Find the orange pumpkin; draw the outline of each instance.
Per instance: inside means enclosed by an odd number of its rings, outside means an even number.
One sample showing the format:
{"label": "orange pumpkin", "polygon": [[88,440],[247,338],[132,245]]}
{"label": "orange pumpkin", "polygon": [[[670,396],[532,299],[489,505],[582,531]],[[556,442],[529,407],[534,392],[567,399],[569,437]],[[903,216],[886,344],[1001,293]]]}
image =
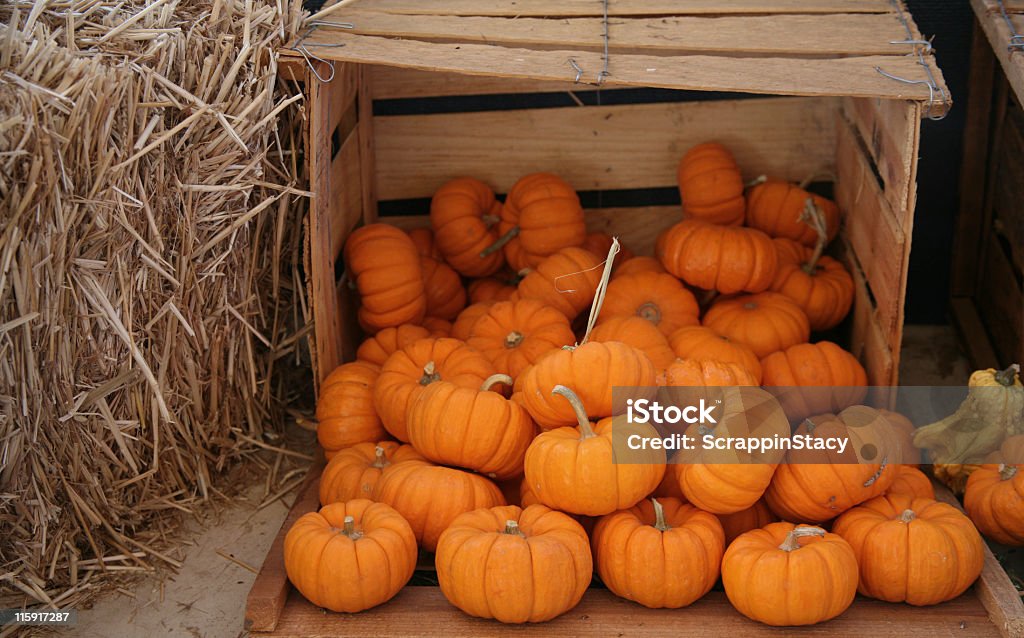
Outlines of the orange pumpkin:
{"label": "orange pumpkin", "polygon": [[459,274],[444,262],[424,257],[421,262],[426,300],[426,314],[431,317],[435,317],[447,320],[454,319],[466,305],[467,295]]}
{"label": "orange pumpkin", "polygon": [[[604,418],[595,426],[588,420],[586,411],[578,397],[565,386],[556,386],[551,393],[564,398],[574,412],[580,427],[564,427],[540,433],[528,447],[524,464],[525,478],[538,501],[548,506],[570,513],[597,516],[633,506],[658,486],[665,474],[665,454],[663,450],[644,450],[630,454],[628,461],[617,462],[613,458],[613,418]],[[617,439],[634,433],[643,437],[657,437],[657,430],[649,424],[627,423],[624,417],[614,425]]]}
{"label": "orange pumpkin", "polygon": [[668,272],[693,286],[728,294],[746,291],[754,293],[767,290],[773,281],[777,267],[777,254],[770,238],[756,229],[715,225],[694,219],[687,219],[667,229],[658,236],[655,249],[656,255]]}
{"label": "orange pumpkin", "polygon": [[587,536],[581,525],[568,516],[541,505],[532,505],[524,509],[510,506],[481,509],[459,516],[444,533],[439,541],[435,561],[439,586],[443,595],[456,607],[471,616],[494,619],[506,623],[545,622],[566,612],[578,604],[591,581],[593,565]]}
{"label": "orange pumpkin", "polygon": [[742,534],[729,545],[722,562],[722,580],[728,599],[739,612],[752,619],[773,626],[795,626],[816,624],[838,616],[848,608],[855,598],[858,581],[858,563],[853,549],[843,538],[820,528],[779,522]]}
{"label": "orange pumpkin", "polygon": [[746,225],[759,229],[772,237],[784,238],[796,241],[808,247],[814,247],[818,239],[818,232],[813,224],[808,223],[804,214],[808,198],[821,211],[827,231],[827,240],[831,241],[839,230],[839,212],[835,203],[822,197],[810,193],[798,186],[784,181],[769,180],[751,188],[747,195],[746,216]]}
{"label": "orange pumpkin", "polygon": [[[889,422],[893,429],[893,431],[899,440],[902,451],[901,462],[902,464],[917,468],[921,461],[921,450],[914,445],[913,440],[913,436],[916,429],[913,423],[905,416],[897,412],[884,409],[879,409],[879,411]],[[1022,436],[1022,442],[1024,442],[1024,436]]]}
{"label": "orange pumpkin", "polygon": [[657,372],[647,355],[633,347],[620,342],[589,342],[576,348],[553,350],[524,371],[516,380],[513,399],[520,401],[538,425],[546,429],[571,426],[577,423],[576,415],[570,403],[549,394],[556,385],[565,385],[575,392],[592,417],[612,416],[616,411],[613,404],[613,387],[641,387],[654,386]]}
{"label": "orange pumpkin", "polygon": [[667,468],[664,476],[661,482],[649,496],[660,499],[668,498],[672,498],[684,503],[688,502],[680,487],[678,480],[676,478],[671,458],[669,458]]}
{"label": "orange pumpkin", "polygon": [[667,340],[655,325],[638,316],[616,316],[603,320],[594,327],[591,333],[590,341],[600,343],[616,341],[627,344],[645,353],[657,371],[663,370],[675,360],[675,356],[668,344]]}
{"label": "orange pumpkin", "polygon": [[342,503],[335,503],[301,516],[289,530],[284,540],[284,564],[289,579],[299,592],[313,604],[337,612],[355,613],[376,606],[392,598],[412,577],[418,556],[416,542],[409,524],[391,506],[362,499]]}
{"label": "orange pumpkin", "polygon": [[561,312],[535,299],[520,299],[514,302],[498,302],[488,308],[486,313],[475,322],[466,341],[468,345],[478,350],[491,361],[497,371],[515,378],[547,352],[574,343],[575,337],[568,319]]}
{"label": "orange pumpkin", "polygon": [[319,498],[322,505],[359,499],[372,499],[375,487],[384,469],[392,464],[412,460],[422,460],[422,456],[409,445],[404,445],[391,441],[360,443],[340,451],[327,463],[321,475],[319,486]]}
{"label": "orange pumpkin", "polygon": [[[823,341],[813,344],[805,343],[792,346],[769,355],[762,360],[762,382],[764,386],[777,388],[777,396],[791,419],[800,419],[812,414],[827,412],[836,412],[863,400],[866,394],[867,377],[864,369],[853,355],[831,342]],[[889,460],[894,464],[902,461],[903,451]],[[892,425],[885,426],[895,436]],[[808,386],[807,390],[801,390],[797,386]]]}
{"label": "orange pumpkin", "polygon": [[417,340],[429,337],[431,332],[421,325],[409,324],[404,324],[399,326],[386,328],[378,332],[364,341],[357,350],[356,356],[358,360],[379,366],[383,366],[388,357],[394,352],[403,348]]}
{"label": "orange pumpkin", "polygon": [[928,476],[914,466],[904,465],[898,465],[896,476],[887,493],[892,494],[903,494],[918,498],[935,498],[934,486]]}
{"label": "orange pumpkin", "polygon": [[737,364],[710,360],[682,359],[677,359],[665,369],[663,374],[659,375],[658,385],[669,386],[756,386],[760,384],[751,372],[744,367]]}
{"label": "orange pumpkin", "polygon": [[355,282],[361,298],[358,316],[360,324],[370,333],[387,327],[419,322],[425,316],[426,302],[420,259],[416,246],[406,233],[391,225],[376,222],[359,228],[350,234],[345,244],[344,253],[350,279]]}
{"label": "orange pumpkin", "polygon": [[634,256],[628,260],[616,264],[613,272],[612,279],[616,279],[622,277],[635,274],[651,272],[656,273],[667,273],[664,267],[655,257],[649,256]]}
{"label": "orange pumpkin", "polygon": [[341,449],[361,442],[378,440],[386,435],[373,403],[373,388],[381,370],[375,365],[357,361],[338,366],[322,383],[316,407],[317,429],[317,438],[328,460]]}
{"label": "orange pumpkin", "polygon": [[430,218],[435,244],[449,265],[462,275],[473,277],[489,276],[499,270],[505,262],[501,251],[485,252],[499,237],[498,225],[501,206],[490,187],[475,178],[463,177],[449,181],[436,191],[431,201]]}
{"label": "orange pumpkin", "polygon": [[581,248],[571,247],[562,249],[545,259],[524,277],[518,287],[518,297],[524,299],[536,299],[557,309],[571,320],[590,306],[602,275],[601,268],[602,259]]}
{"label": "orange pumpkin", "polygon": [[718,579],[724,547],[724,536],[720,522],[713,515],[671,498],[643,500],[632,508],[615,512],[602,517],[595,526],[592,544],[595,558],[595,567],[603,583],[616,595],[649,608],[680,608],[691,604],[706,594]]}
{"label": "orange pumpkin", "polygon": [[789,239],[774,239],[774,244],[778,254],[778,268],[770,290],[783,294],[793,300],[807,314],[812,331],[827,330],[836,326],[845,318],[852,306],[854,294],[853,278],[841,263],[827,256],[821,256],[813,250]]}
{"label": "orange pumpkin", "polygon": [[534,436],[535,427],[525,410],[518,404],[505,399],[501,394],[489,390],[496,383],[512,384],[512,378],[499,374],[487,379],[479,389],[463,388],[445,381],[429,384],[410,405],[407,417],[407,432],[411,444],[428,459],[435,462],[471,469],[499,480],[508,479],[522,474],[524,455]]}
{"label": "orange pumpkin", "polygon": [[764,527],[779,520],[771,511],[763,499],[759,499],[751,507],[729,514],[718,514],[717,516],[723,528],[726,546],[730,545],[739,536],[749,531]]}
{"label": "orange pumpkin", "polygon": [[511,280],[505,280],[494,277],[488,277],[474,280],[468,285],[469,303],[476,303],[484,301],[495,302],[509,300],[517,291],[518,278]]}
{"label": "orange pumpkin", "polygon": [[481,508],[495,507],[506,504],[501,490],[491,481],[480,475],[432,464],[426,461],[412,460],[388,466],[376,484],[374,499],[394,507],[409,523],[417,541],[423,549],[432,552],[437,548],[438,539],[448,526],[461,514]]}
{"label": "orange pumpkin", "polygon": [[437,248],[431,228],[417,228],[406,231],[416,246],[417,250],[421,257],[426,258],[430,258],[439,261],[444,261],[444,257],[440,250]]}
{"label": "orange pumpkin", "polygon": [[669,344],[677,357],[681,359],[711,360],[723,363],[734,363],[746,368],[756,379],[757,384],[761,384],[762,374],[760,360],[748,346],[725,337],[705,326],[685,326],[672,333],[669,337]]}
{"label": "orange pumpkin", "polygon": [[441,338],[450,337],[453,325],[450,321],[437,317],[428,316],[422,320],[421,325],[428,330],[430,337],[437,338]]}
{"label": "orange pumpkin", "polygon": [[786,461],[779,465],[765,495],[769,507],[784,520],[826,521],[861,503],[886,492],[895,479],[899,467],[888,458],[887,452],[898,446],[887,420],[875,410],[866,406],[853,406],[836,415],[824,414],[805,419],[794,432],[795,436],[837,440],[843,438],[849,440],[846,451],[789,450]]}
{"label": "orange pumpkin", "polygon": [[904,494],[891,494],[877,497],[842,514],[833,525],[833,532],[850,543],[858,560],[860,577],[859,592],[866,596],[890,602],[905,602],[911,605],[933,605],[955,598],[967,590],[980,575],[984,561],[984,545],[981,537],[969,519],[953,506],[927,498],[917,498]]}
{"label": "orange pumpkin", "polygon": [[458,316],[451,327],[450,337],[464,341],[470,338],[472,328],[477,320],[486,314],[491,306],[494,302],[484,301],[486,302],[478,302],[466,307]]}
{"label": "orange pumpkin", "polygon": [[1024,470],[1024,465],[986,464],[972,472],[967,482],[964,498],[964,506],[968,514],[981,533],[993,540],[1002,544],[1017,547],[1024,546]]}
{"label": "orange pumpkin", "polygon": [[637,316],[650,322],[666,336],[670,335],[679,328],[690,325],[699,325],[699,307],[693,294],[671,275],[647,272],[633,275],[618,277],[609,283],[598,321],[600,323],[614,317],[624,316],[628,317]]}
{"label": "orange pumpkin", "polygon": [[506,259],[514,271],[536,267],[548,257],[566,247],[578,247],[584,242],[586,234],[583,211],[575,190],[561,178],[549,173],[534,173],[519,179],[509,191],[501,211],[501,221],[499,225],[500,240],[492,245],[488,250],[500,247],[503,240]]}
{"label": "orange pumpkin", "polygon": [[374,405],[383,425],[391,435],[403,441],[408,441],[406,422],[409,407],[427,385],[437,381],[449,381],[460,387],[475,389],[494,373],[493,367],[485,357],[474,349],[455,339],[443,338],[437,339],[429,338],[417,341],[392,354],[384,364],[374,388]]}
{"label": "orange pumpkin", "polygon": [[703,325],[733,341],[746,345],[761,359],[772,353],[807,341],[810,336],[810,327],[806,314],[789,298],[775,292],[766,292],[758,294],[718,299],[705,314]]}
{"label": "orange pumpkin", "polygon": [[703,143],[691,148],[683,157],[678,168],[678,182],[684,216],[716,224],[729,225],[738,225],[743,222],[745,209],[744,184],[740,171],[732,154],[719,143]]}

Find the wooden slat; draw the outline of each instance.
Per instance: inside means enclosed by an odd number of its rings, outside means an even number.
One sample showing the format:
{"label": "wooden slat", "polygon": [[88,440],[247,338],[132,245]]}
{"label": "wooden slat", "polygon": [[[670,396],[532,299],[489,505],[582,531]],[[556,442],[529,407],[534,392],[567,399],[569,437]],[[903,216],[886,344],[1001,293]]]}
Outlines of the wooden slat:
{"label": "wooden slat", "polygon": [[1007,108],[1002,131],[1002,141],[995,167],[996,173],[993,218],[993,232],[1004,237],[1011,248],[1010,257],[1018,271],[1024,271],[1024,194],[1024,111],[1014,105]]}
{"label": "wooden slat", "polygon": [[[695,55],[662,56],[621,54],[612,56],[604,86],[643,86],[691,90],[730,91],[780,95],[829,96],[841,95],[927,101],[931,94],[925,85],[895,81],[880,74],[876,68],[909,80],[923,80],[927,77],[914,56],[866,56],[797,60],[779,57],[748,58],[729,56]],[[315,47],[318,55],[333,60],[483,75],[543,80],[568,80],[576,76],[568,60],[573,59],[584,70],[582,81],[596,83],[599,72],[603,69],[602,52],[574,50],[537,50],[479,44],[437,43],[351,34],[338,29],[320,29],[307,38],[307,46],[321,44],[344,44],[339,47]],[[929,56],[928,62],[938,82],[944,84],[941,73]],[[934,106],[933,114],[944,113],[949,104]],[[281,55],[298,55],[284,49]]]}
{"label": "wooden slat", "polygon": [[[971,0],[971,4],[997,58],[1000,62],[1008,80],[1019,100],[1024,101],[1024,60],[1019,52],[1011,52],[1008,48],[1011,36],[1010,31],[998,8],[998,4],[993,0]],[[1024,21],[1018,16],[1014,16],[1014,24],[1019,34],[1024,32]],[[1022,3],[1018,2],[1015,6],[1016,10],[1020,10]]]}
{"label": "wooden slat", "polygon": [[1024,291],[1015,274],[1009,258],[995,233],[989,233],[988,246],[984,246],[984,258],[977,291],[976,302],[983,321],[993,341],[1002,366],[1024,360]]}
{"label": "wooden slat", "polygon": [[459,95],[479,95],[525,93],[538,93],[572,91],[590,91],[596,88],[589,85],[576,84],[571,81],[547,81],[436,72],[379,65],[366,65],[372,76],[373,91],[374,99],[414,98]]}
{"label": "wooden slat", "polygon": [[904,638],[933,638],[938,635],[965,638],[1000,636],[976,595],[971,591],[952,601],[931,607],[916,607],[881,602],[860,597],[839,617],[826,623],[804,627],[773,628],[745,618],[733,609],[723,592],[714,591],[683,610],[649,609],[616,597],[607,590],[589,589],[578,606],[554,620],[544,623],[513,626],[468,616],[449,604],[438,587],[406,587],[392,600],[378,607],[356,614],[332,614],[315,607],[293,591],[275,633],[262,635],[284,638],[346,636],[387,636],[391,638],[416,637],[429,633],[455,638],[501,638],[509,635],[566,637],[593,636],[648,637],[716,637],[735,633],[744,637],[811,636],[898,636]]}
{"label": "wooden slat", "polygon": [[[906,32],[897,14],[811,15],[778,15],[766,16],[617,18],[609,23],[609,45],[611,50],[666,51],[674,53],[700,51],[713,52],[814,55],[895,55],[913,52],[912,45],[891,43],[906,38]],[[604,24],[602,18],[579,18],[553,19],[518,17],[513,18],[441,15],[398,15],[372,11],[342,11],[334,18],[355,24],[351,33],[357,34],[525,46],[542,45],[565,47],[603,47]]]}
{"label": "wooden slat", "polygon": [[844,214],[845,237],[852,247],[861,266],[864,270],[868,283],[877,303],[877,320],[884,335],[890,335],[899,329],[902,322],[902,286],[907,237],[898,224],[896,216],[886,201],[852,128],[843,118],[838,119],[837,157],[839,181],[836,190],[837,203]]}
{"label": "wooden slat", "polygon": [[850,342],[850,351],[863,363],[868,379],[868,386],[881,386],[898,385],[899,370],[895,353],[900,347],[899,343],[893,344],[879,325],[878,310],[873,302],[868,290],[865,276],[855,257],[853,247],[844,241],[842,260],[853,277],[855,286],[854,304],[852,310],[852,332]]}
{"label": "wooden slat", "polygon": [[474,175],[504,193],[521,175],[544,170],[557,172],[580,191],[675,186],[678,161],[691,146],[713,138],[730,148],[749,177],[761,174],[797,181],[818,170],[833,170],[834,128],[832,118],[837,106],[833,100],[776,98],[754,100],[578,107],[413,116],[379,116],[374,120],[378,172],[378,195],[381,200],[428,197],[446,180],[459,175]]}
{"label": "wooden slat", "polygon": [[358,116],[359,120],[357,126],[359,135],[361,166],[361,198],[363,205],[363,221],[369,224],[377,220],[376,170],[374,150],[373,109],[373,82],[371,68],[366,65],[360,65],[358,81]]}
{"label": "wooden slat", "polygon": [[[814,13],[887,13],[893,11],[892,4],[886,0],[729,0],[725,3],[721,0],[616,0],[608,5],[609,16],[648,15],[753,14]],[[521,16],[597,16],[603,14],[603,3],[598,0],[492,0],[484,2],[477,0],[435,0],[427,3],[422,0],[359,0],[347,6],[399,14],[434,15]]]}
{"label": "wooden slat", "polygon": [[321,458],[311,466],[291,508],[271,546],[267,556],[248,594],[245,612],[245,628],[254,632],[273,631],[278,623],[291,589],[284,566],[284,540],[287,532],[298,518],[308,512],[315,511],[319,504],[319,480],[325,461]]}
{"label": "wooden slat", "polygon": [[[987,545],[984,546],[984,564],[982,573],[975,585],[975,590],[980,601],[987,611],[993,624],[1004,638],[1018,638],[1024,635],[1024,605],[1019,594],[1000,564]],[[950,504],[962,511],[962,507],[956,497],[941,483],[933,482],[937,499]]]}
{"label": "wooden slat", "polygon": [[331,164],[331,187],[329,204],[331,213],[326,225],[331,237],[331,254],[336,258],[341,252],[348,235],[363,218],[362,178],[361,173],[362,164],[360,160],[361,138],[360,131],[354,130],[344,143]]}
{"label": "wooden slat", "polygon": [[995,368],[999,366],[999,360],[991,341],[976,307],[974,299],[968,296],[953,296],[951,300],[951,314],[953,323],[960,335],[961,341],[965,346],[968,358],[974,369]]}

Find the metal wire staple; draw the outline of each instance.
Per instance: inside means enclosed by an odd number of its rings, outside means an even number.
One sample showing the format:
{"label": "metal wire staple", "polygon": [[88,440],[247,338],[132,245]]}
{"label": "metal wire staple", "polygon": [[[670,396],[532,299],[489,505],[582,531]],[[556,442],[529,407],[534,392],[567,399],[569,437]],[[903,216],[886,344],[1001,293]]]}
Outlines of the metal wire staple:
{"label": "metal wire staple", "polygon": [[907,84],[919,84],[927,86],[929,94],[925,115],[928,119],[936,121],[944,119],[948,111],[942,113],[936,116],[933,111],[937,93],[940,98],[940,103],[946,105],[949,101],[949,97],[945,89],[939,85],[925,56],[933,51],[931,40],[923,40],[915,38],[912,30],[899,0],[890,0],[907,34],[907,38],[903,40],[895,40],[889,43],[894,44],[910,44],[914,46],[914,51],[909,55],[916,55],[918,64],[923,67],[927,79],[921,80],[914,80],[902,77],[886,72],[878,66],[874,67],[876,72],[890,79]]}
{"label": "metal wire staple", "polygon": [[1003,0],[996,0],[1002,17],[1006,23],[1010,34],[1010,42],[1007,48],[1011,51],[1018,50],[1024,50],[1024,34],[1017,33],[1015,28],[1004,4]]}

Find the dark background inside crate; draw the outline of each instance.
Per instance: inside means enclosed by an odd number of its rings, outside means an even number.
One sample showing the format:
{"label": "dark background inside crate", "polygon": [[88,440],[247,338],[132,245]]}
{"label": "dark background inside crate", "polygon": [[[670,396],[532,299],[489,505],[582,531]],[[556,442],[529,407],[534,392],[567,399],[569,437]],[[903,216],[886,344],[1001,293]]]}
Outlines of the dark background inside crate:
{"label": "dark background inside crate", "polygon": [[[917,186],[917,198],[906,305],[906,322],[912,323],[948,324],[950,268],[954,225],[959,203],[959,182],[973,17],[970,5],[966,0],[907,0],[906,3],[924,37],[932,37],[938,61],[955,106],[942,121],[922,120]],[[493,110],[502,109],[570,107],[576,104],[567,93],[444,97],[377,101],[373,111],[379,115]],[[752,95],[646,89],[619,89],[578,94],[578,98],[586,104],[602,104],[756,98]],[[663,205],[678,203],[678,193],[671,189],[581,192],[584,205],[588,207],[646,205]],[[404,215],[427,210],[428,200],[381,202],[381,215]],[[306,5],[314,10],[323,4],[322,0],[314,0]]]}

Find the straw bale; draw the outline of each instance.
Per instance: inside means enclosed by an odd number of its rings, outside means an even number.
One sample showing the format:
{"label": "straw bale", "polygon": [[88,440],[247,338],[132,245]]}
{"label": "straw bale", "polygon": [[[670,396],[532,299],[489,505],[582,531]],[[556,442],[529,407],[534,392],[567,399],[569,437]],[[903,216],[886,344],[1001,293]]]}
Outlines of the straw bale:
{"label": "straw bale", "polygon": [[299,265],[301,220],[307,205],[299,172],[303,106],[297,87],[278,82],[275,48],[293,36],[304,19],[299,3],[286,0],[62,0],[0,2],[0,607],[25,604],[65,605],[82,599],[116,575],[176,566],[180,563],[173,538],[181,514],[200,511],[229,490],[224,477],[245,458],[266,467],[268,496],[296,478],[288,469],[305,455],[259,457],[279,448],[287,403],[309,392],[307,337],[310,330]]}

